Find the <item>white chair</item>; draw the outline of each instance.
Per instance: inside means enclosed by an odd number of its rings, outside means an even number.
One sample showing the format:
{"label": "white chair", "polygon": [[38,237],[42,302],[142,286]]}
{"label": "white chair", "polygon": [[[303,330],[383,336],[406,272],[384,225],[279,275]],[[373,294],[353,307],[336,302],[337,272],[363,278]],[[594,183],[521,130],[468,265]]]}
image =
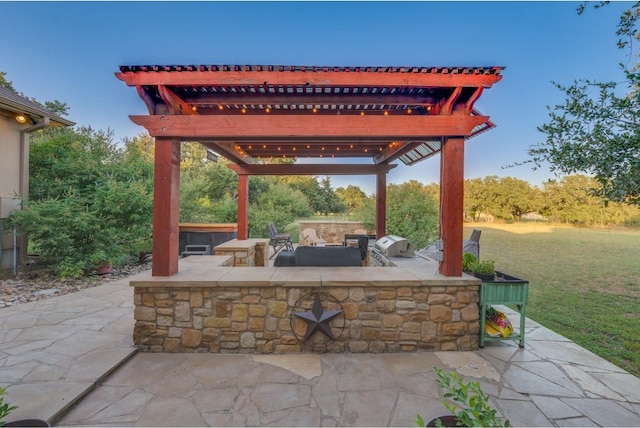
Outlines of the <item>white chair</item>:
{"label": "white chair", "polygon": [[315,229],[307,228],[302,231],[302,246],[326,246],[327,241],[318,236],[317,235]]}

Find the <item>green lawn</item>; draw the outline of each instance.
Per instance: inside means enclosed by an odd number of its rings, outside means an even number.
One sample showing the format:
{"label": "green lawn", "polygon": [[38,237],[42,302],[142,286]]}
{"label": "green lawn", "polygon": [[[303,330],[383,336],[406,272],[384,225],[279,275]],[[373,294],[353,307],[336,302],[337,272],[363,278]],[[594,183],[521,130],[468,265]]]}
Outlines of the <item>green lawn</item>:
{"label": "green lawn", "polygon": [[481,259],[495,259],[497,269],[511,275],[529,280],[529,304],[527,308],[528,317],[640,377],[640,232],[559,227],[538,224],[490,225],[480,223],[465,225],[465,236],[469,236],[473,228],[481,229],[480,250]]}

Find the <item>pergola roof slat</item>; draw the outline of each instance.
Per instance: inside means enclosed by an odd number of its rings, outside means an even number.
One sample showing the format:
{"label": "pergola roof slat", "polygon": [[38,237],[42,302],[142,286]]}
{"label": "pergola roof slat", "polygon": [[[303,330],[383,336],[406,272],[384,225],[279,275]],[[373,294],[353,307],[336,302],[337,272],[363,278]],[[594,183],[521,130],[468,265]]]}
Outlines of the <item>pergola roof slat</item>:
{"label": "pergola roof slat", "polygon": [[[243,142],[260,140],[270,144],[276,141],[308,141],[312,143],[333,140],[345,142],[367,141],[368,145],[355,152],[347,150],[335,155],[339,157],[351,157],[358,154],[362,157],[390,160],[397,158],[407,160],[415,151],[420,145],[401,155],[386,153],[388,145],[393,142],[405,144],[452,136],[469,138],[495,126],[472,107],[483,90],[500,80],[503,67],[354,66],[252,65],[124,65],[116,75],[127,84],[142,88],[152,116],[132,117],[135,122],[147,127],[151,135],[201,141],[207,140]],[[282,154],[272,147],[268,153],[288,157],[322,155],[315,147],[304,154],[288,149]],[[464,116],[453,115],[454,107],[460,103],[464,106]],[[265,156],[261,153],[245,148],[250,157]]]}

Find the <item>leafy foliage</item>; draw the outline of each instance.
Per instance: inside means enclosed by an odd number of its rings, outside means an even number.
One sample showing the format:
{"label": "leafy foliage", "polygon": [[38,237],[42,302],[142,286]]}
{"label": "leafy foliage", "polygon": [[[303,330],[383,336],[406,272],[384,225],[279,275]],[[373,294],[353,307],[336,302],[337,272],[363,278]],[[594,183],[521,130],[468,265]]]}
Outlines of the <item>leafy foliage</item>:
{"label": "leafy foliage", "polygon": [[478,261],[477,257],[473,254],[469,252],[465,252],[463,255],[462,262],[462,267],[463,271],[467,272],[471,272],[472,270],[473,265]]}
{"label": "leafy foliage", "polygon": [[277,230],[284,230],[286,226],[297,218],[303,218],[311,216],[313,212],[306,196],[300,190],[292,190],[290,187],[283,184],[277,184],[272,186],[268,190],[261,195],[256,204],[250,205],[249,212],[249,218],[250,226],[249,235],[252,237],[268,237],[267,226],[268,222],[273,222],[276,226]]}
{"label": "leafy foliage", "polygon": [[61,116],[68,115],[69,107],[67,104],[57,100],[50,101],[46,101],[43,103],[39,102],[37,99],[28,97],[19,92],[14,88],[13,83],[6,78],[6,72],[0,71],[0,87],[3,87],[32,101],[42,106],[48,110],[53,113]]}
{"label": "leafy foliage", "polygon": [[[423,247],[436,239],[439,226],[439,216],[438,205],[431,195],[429,188],[414,180],[400,184],[390,184],[387,188],[387,233],[405,237],[417,248]],[[375,228],[375,197],[364,199],[361,205],[354,210],[353,218],[362,221],[364,226],[369,229]]]}
{"label": "leafy foliage", "polygon": [[424,247],[437,238],[439,226],[439,209],[437,204],[432,198],[423,185],[414,180],[397,185],[392,183],[387,189],[387,229],[388,233],[405,237],[417,248]]}
{"label": "leafy foliage", "polygon": [[543,184],[542,188],[533,187],[525,181],[509,177],[500,178],[493,176],[465,180],[464,208],[467,218],[477,222],[483,217],[500,219],[506,221],[520,221],[524,214],[536,212],[552,221],[578,225],[595,225],[630,224],[634,216],[640,215],[638,207],[602,199],[594,190],[600,187],[596,179],[583,175],[570,175],[558,180],[551,180]]}
{"label": "leafy foliage", "polygon": [[[483,392],[479,382],[466,382],[455,372],[446,373],[434,366],[434,371],[437,376],[435,381],[438,386],[444,390],[444,398],[442,402],[449,412],[456,417],[459,426],[474,427],[510,427],[510,421],[501,419],[496,416],[497,411],[490,406],[489,401],[489,396]],[[424,426],[424,420],[419,414],[416,419],[417,426]]]}
{"label": "leafy foliage", "polygon": [[477,260],[469,263],[469,270],[474,273],[485,274],[491,274],[495,273],[495,262],[492,260]]}
{"label": "leafy foliage", "polygon": [[[640,75],[638,63],[631,69],[623,64],[619,64],[625,77],[624,82],[598,82],[580,79],[568,86],[554,83],[557,88],[565,93],[566,98],[563,104],[548,108],[550,121],[537,129],[546,134],[546,141],[530,147],[528,153],[535,169],[545,162],[549,163],[552,171],[561,174],[571,174],[582,172],[593,175],[600,185],[592,190],[604,199],[640,205],[640,119]],[[622,14],[616,34],[621,37],[617,47],[631,49],[635,40],[640,40],[638,25],[640,18],[640,2],[636,2]],[[621,96],[618,88],[624,84],[626,94]],[[607,2],[602,2],[595,7],[602,7]],[[578,13],[585,10],[583,5]]]}
{"label": "leafy foliage", "polygon": [[362,206],[367,198],[367,196],[359,187],[352,185],[348,185],[346,188],[340,187],[335,190],[336,194],[342,203],[345,207],[348,214],[353,213],[355,209],[356,209]]}
{"label": "leafy foliage", "polygon": [[5,419],[11,411],[16,409],[18,407],[16,406],[9,406],[9,404],[8,403],[4,403],[4,395],[6,395],[6,390],[2,387],[0,385],[0,427],[5,425]]}
{"label": "leafy foliage", "polygon": [[13,92],[17,92],[13,86],[13,82],[8,80],[6,77],[6,72],[0,71],[0,86],[5,88]]}
{"label": "leafy foliage", "polygon": [[152,180],[150,167],[131,156],[127,156],[111,142],[111,134],[84,128],[75,131],[68,128],[56,128],[37,134],[33,139],[30,159],[31,181],[31,201],[23,201],[23,209],[14,211],[9,218],[10,223],[20,227],[20,233],[28,235],[41,259],[56,266],[61,276],[78,277],[101,263],[119,264],[129,256],[150,250],[151,243]]}

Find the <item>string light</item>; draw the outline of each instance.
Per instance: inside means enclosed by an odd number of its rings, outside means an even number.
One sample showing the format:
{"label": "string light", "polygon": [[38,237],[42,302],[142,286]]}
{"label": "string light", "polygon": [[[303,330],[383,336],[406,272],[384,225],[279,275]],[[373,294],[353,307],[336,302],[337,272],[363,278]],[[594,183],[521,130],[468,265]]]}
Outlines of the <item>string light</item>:
{"label": "string light", "polygon": [[383,114],[385,115],[383,116],[388,116],[389,112],[385,110]]}
{"label": "string light", "polygon": [[218,105],[219,110],[223,110],[224,108],[224,106],[220,104],[219,107]]}
{"label": "string light", "polygon": [[316,107],[313,107],[312,111],[313,113],[317,113],[317,111],[318,111]]}
{"label": "string light", "polygon": [[241,111],[244,115],[247,111],[246,108],[242,108]]}
{"label": "string light", "polygon": [[361,116],[364,116],[365,114],[364,110],[363,112],[362,110],[360,113]]}
{"label": "string light", "polygon": [[194,113],[195,112],[197,111],[197,106],[192,106],[191,109]]}
{"label": "string light", "polygon": [[265,107],[265,112],[268,113],[270,113],[271,110],[268,106],[266,109]]}
{"label": "string light", "polygon": [[407,114],[412,114],[412,110],[413,109],[409,108],[406,110]]}

